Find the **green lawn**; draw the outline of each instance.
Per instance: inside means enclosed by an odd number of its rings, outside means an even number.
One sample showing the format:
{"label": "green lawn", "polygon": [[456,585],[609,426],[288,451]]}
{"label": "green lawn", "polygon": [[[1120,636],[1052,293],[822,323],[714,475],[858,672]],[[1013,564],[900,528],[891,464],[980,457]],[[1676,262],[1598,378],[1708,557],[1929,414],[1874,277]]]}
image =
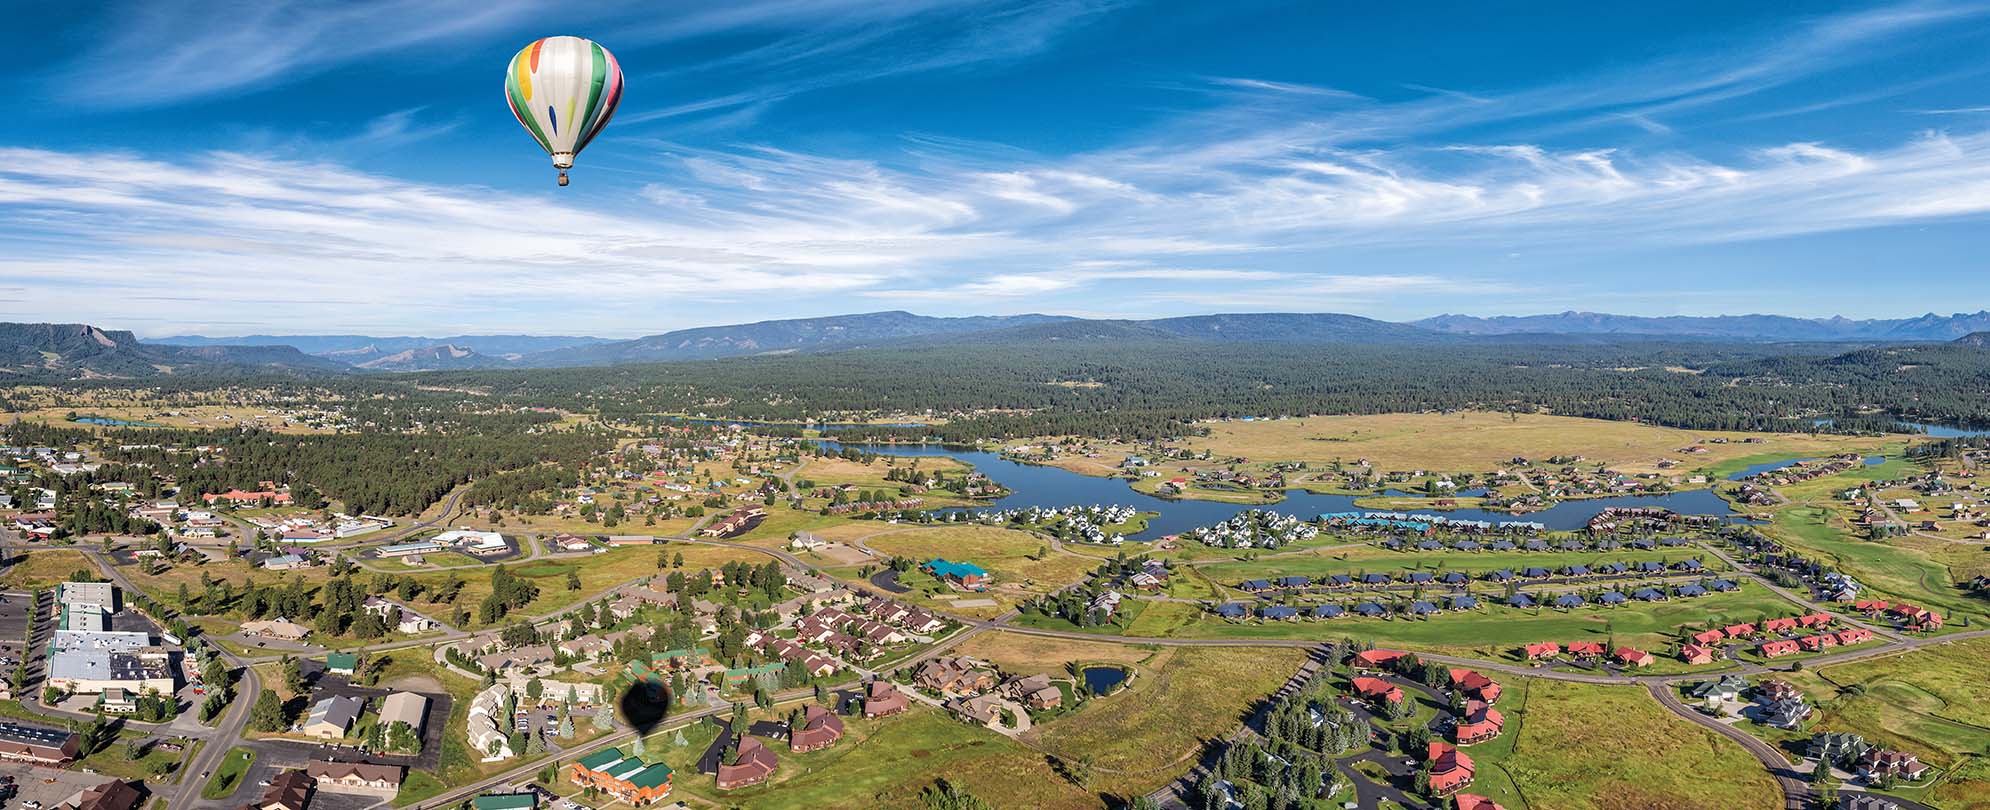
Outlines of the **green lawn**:
{"label": "green lawn", "polygon": [[256,759],[255,753],[247,748],[238,747],[231,749],[202,790],[202,797],[216,800],[225,798],[237,789],[239,783]]}
{"label": "green lawn", "polygon": [[1990,615],[1985,603],[1967,596],[1954,585],[1949,566],[1903,545],[1869,541],[1852,535],[1853,528],[1846,525],[1838,507],[1796,505],[1777,511],[1769,532],[1806,552],[1825,559],[1862,582],[1875,595],[1913,602],[1945,613],[1952,621],[1965,615],[1983,618]]}
{"label": "green lawn", "polygon": [[1097,797],[1058,777],[1042,756],[986,729],[962,723],[936,710],[918,705],[908,713],[878,721],[846,716],[846,737],[830,749],[795,755],[778,743],[773,745],[781,763],[774,779],[762,785],[724,792],[716,791],[712,776],[697,774],[695,761],[715,732],[701,723],[685,731],[686,746],[674,745],[675,732],[665,732],[647,739],[648,756],[666,762],[677,771],[674,793],[700,804],[761,810],[848,808],[852,810],[924,810],[917,793],[940,778],[956,782],[981,797],[1000,800],[1003,807],[1038,807],[1059,810],[1098,807]]}
{"label": "green lawn", "polygon": [[1487,791],[1508,791],[1522,799],[1506,806],[1564,810],[1616,810],[1620,808],[1665,808],[1669,810],[1768,810],[1781,807],[1778,790],[1756,760],[1733,742],[1665,711],[1641,688],[1537,680],[1523,685],[1507,678],[1508,695],[1517,687],[1524,690],[1524,704],[1508,709],[1508,736],[1515,739],[1468,748],[1483,773],[1499,771],[1499,780],[1487,780]]}

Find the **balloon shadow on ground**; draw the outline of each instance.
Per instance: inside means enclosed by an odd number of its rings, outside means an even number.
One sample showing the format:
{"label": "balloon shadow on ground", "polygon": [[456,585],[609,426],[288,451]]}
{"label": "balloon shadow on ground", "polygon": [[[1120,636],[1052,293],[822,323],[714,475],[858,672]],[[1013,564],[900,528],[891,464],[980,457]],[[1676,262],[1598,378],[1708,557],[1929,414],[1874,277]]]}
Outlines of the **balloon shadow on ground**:
{"label": "balloon shadow on ground", "polygon": [[658,726],[668,713],[667,690],[661,685],[638,680],[625,690],[619,699],[622,717],[633,726],[640,735],[648,736]]}

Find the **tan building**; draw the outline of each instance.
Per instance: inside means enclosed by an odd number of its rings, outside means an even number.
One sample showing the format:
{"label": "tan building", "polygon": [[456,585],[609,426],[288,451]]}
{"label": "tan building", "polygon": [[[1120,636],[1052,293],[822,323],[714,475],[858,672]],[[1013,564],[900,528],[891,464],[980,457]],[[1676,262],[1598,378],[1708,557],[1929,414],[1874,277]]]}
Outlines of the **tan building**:
{"label": "tan building", "polygon": [[380,764],[312,761],[306,765],[305,771],[316,783],[319,790],[349,793],[363,793],[391,797],[400,789],[405,773],[405,767]]}

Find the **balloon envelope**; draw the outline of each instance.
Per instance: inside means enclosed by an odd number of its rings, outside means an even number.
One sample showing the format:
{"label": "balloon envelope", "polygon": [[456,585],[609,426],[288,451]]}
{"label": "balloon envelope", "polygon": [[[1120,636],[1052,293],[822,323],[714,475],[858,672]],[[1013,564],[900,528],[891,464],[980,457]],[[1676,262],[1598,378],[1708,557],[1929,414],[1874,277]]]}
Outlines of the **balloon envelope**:
{"label": "balloon envelope", "polygon": [[512,58],[505,77],[505,92],[510,108],[521,125],[551,156],[565,185],[564,170],[572,166],[574,157],[606,126],[620,101],[624,78],[614,55],[598,44],[579,37],[559,36],[540,39],[526,46]]}

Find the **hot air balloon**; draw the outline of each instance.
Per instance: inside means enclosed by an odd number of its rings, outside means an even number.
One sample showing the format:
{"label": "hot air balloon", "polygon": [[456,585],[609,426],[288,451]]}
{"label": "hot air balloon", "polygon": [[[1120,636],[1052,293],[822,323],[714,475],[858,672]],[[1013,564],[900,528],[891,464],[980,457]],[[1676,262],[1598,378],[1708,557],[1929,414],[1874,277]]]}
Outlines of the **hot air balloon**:
{"label": "hot air balloon", "polygon": [[606,126],[620,101],[624,80],[616,58],[605,48],[589,40],[569,35],[537,39],[513,56],[504,77],[507,102],[516,119],[552,158],[560,187],[568,184],[567,172],[576,157]]}

